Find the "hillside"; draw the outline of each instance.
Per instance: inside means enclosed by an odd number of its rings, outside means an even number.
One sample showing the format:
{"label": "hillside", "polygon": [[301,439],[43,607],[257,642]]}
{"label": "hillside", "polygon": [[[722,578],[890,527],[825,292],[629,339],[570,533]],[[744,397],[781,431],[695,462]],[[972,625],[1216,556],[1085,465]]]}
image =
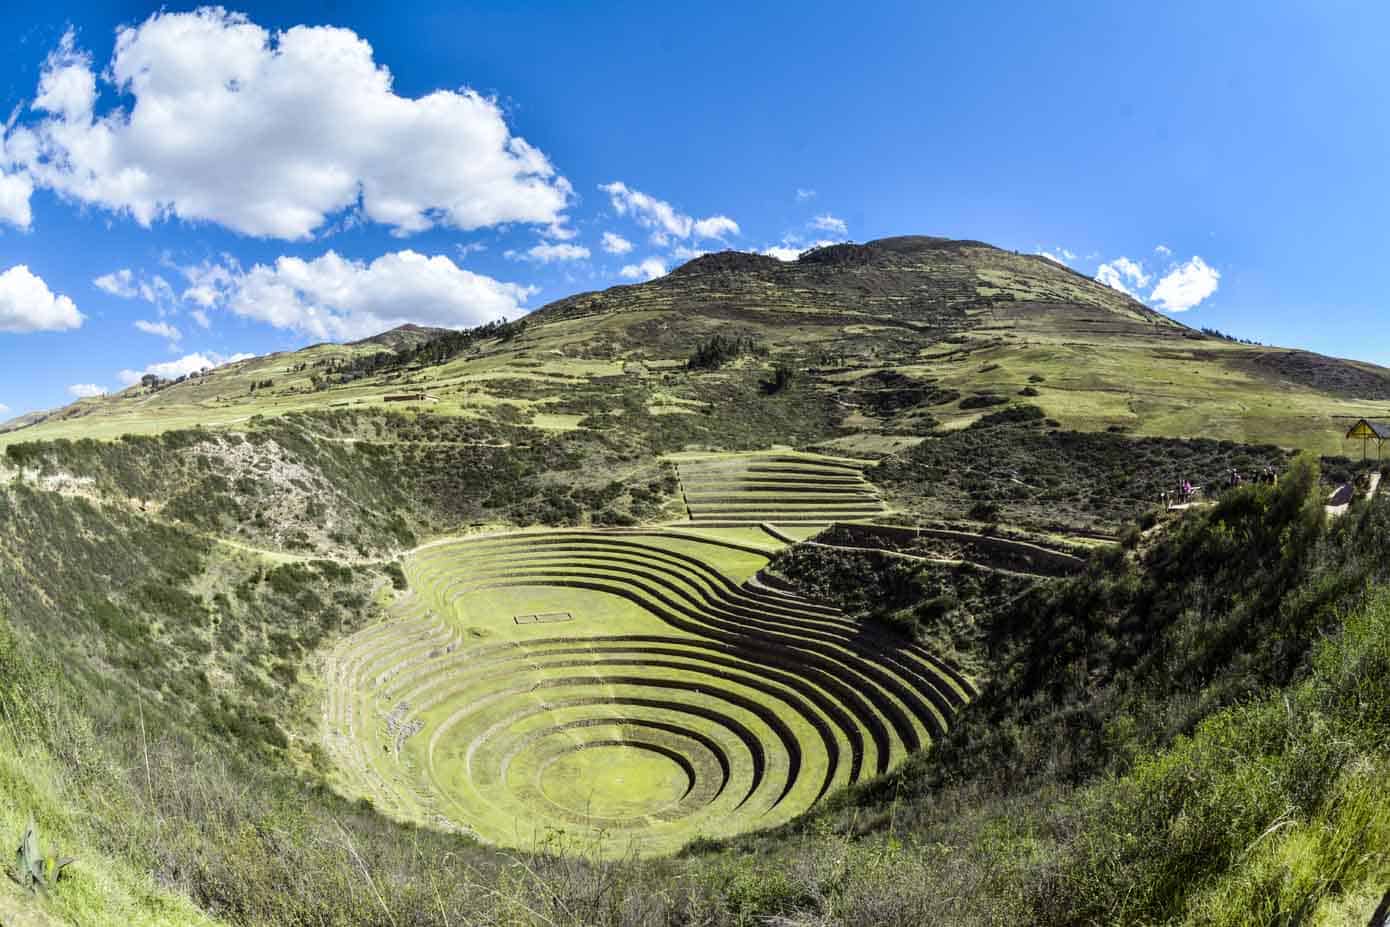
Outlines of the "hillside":
{"label": "hillside", "polygon": [[[540,308],[504,339],[480,337],[438,363],[421,360],[374,370],[360,362],[377,354],[414,350],[443,333],[411,327],[347,345],[322,345],[236,363],[158,390],[136,387],[12,423],[0,444],[60,437],[97,437],[243,424],[253,416],[327,408],[376,406],[388,392],[418,390],[438,398],[434,414],[504,420],[549,431],[572,429],[589,414],[625,409],[624,429],[674,428],[656,418],[681,417],[684,444],[718,447],[741,443],[703,416],[783,362],[796,372],[799,393],[820,408],[819,424],[798,436],[847,453],[877,455],[917,443],[927,434],[958,429],[1007,404],[1033,404],[1066,429],[1164,437],[1204,437],[1344,454],[1341,426],[1357,417],[1390,414],[1390,370],[1295,350],[1246,345],[1202,334],[1046,258],[1004,251],[979,242],[906,237],[820,248],[789,264],[760,255],[725,252],[700,256],[656,281],[567,297]],[[717,333],[745,341],[755,351],[716,370],[686,371],[686,362],[699,343]]]}

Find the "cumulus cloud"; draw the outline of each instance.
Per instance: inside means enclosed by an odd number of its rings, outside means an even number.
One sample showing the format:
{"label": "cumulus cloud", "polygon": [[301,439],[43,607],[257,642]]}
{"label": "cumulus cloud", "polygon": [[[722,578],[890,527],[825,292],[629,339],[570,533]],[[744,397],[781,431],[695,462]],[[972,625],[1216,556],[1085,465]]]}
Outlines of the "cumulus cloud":
{"label": "cumulus cloud", "polygon": [[651,230],[653,243],[664,246],[671,239],[722,239],[728,235],[737,235],[741,231],[736,221],[726,216],[717,215],[698,220],[677,210],[669,203],[628,187],[621,181],[598,186],[600,190],[608,194],[613,209],[620,216],[630,216],[642,226]]}
{"label": "cumulus cloud", "polygon": [[505,252],[506,257],[519,260],[529,260],[545,264],[586,259],[590,257],[590,250],[586,247],[563,243],[541,243],[524,252],[510,251]]}
{"label": "cumulus cloud", "polygon": [[138,320],[133,323],[136,329],[148,334],[166,338],[173,342],[179,342],[182,336],[180,330],[165,322],[152,322],[145,320]]}
{"label": "cumulus cloud", "polygon": [[504,282],[460,268],[444,255],[429,256],[408,250],[384,254],[369,263],[347,259],[332,251],[312,260],[282,256],[271,265],[258,264],[245,271],[233,261],[220,265],[205,264],[185,269],[191,285],[185,296],[205,309],[218,308],[283,329],[296,331],[322,340],[364,338],[407,322],[448,327],[466,327],[523,313],[522,303],[539,290],[533,287]]}
{"label": "cumulus cloud", "polygon": [[795,192],[795,198],[797,202],[804,202],[813,199],[817,196],[817,191],[813,189],[801,188],[797,188]]}
{"label": "cumulus cloud", "polygon": [[829,214],[821,214],[810,221],[809,226],[814,229],[844,235],[848,232],[847,224],[844,220]]}
{"label": "cumulus cloud", "polygon": [[1175,266],[1158,281],[1149,299],[1165,311],[1176,312],[1186,311],[1198,305],[1217,291],[1221,274],[1208,265],[1200,256],[1195,256],[1188,262]]}
{"label": "cumulus cloud", "polygon": [[1155,247],[1155,253],[1162,257],[1168,257],[1172,255],[1172,249],[1163,244],[1160,244]]}
{"label": "cumulus cloud", "polygon": [[67,389],[68,394],[73,397],[78,399],[93,398],[107,394],[106,388],[96,384],[86,383],[88,384],[76,384],[70,385]]}
{"label": "cumulus cloud", "polygon": [[626,279],[639,280],[651,280],[666,274],[666,266],[658,257],[649,257],[637,264],[625,265],[620,271],[620,276]]}
{"label": "cumulus cloud", "polygon": [[[558,226],[573,190],[544,154],[511,131],[497,102],[468,88],[440,90],[412,99],[394,93],[390,71],[375,61],[371,46],[349,29],[299,26],[273,34],[242,15],[207,6],[191,13],[158,12],[140,24],[118,29],[112,59],[99,71],[69,32],[45,62],[33,108],[41,118],[8,134],[5,158],[23,165],[32,181],[77,201],[131,216],[145,227],[163,218],[213,222],[252,236],[305,240],[345,210],[353,221],[372,221],[403,235],[441,225],[466,230],[513,222]],[[27,211],[26,180],[0,182],[0,214],[17,223]],[[120,95],[123,102],[98,113],[99,86]]]}
{"label": "cumulus cloud", "polygon": [[698,239],[722,239],[727,236],[739,234],[740,228],[734,220],[726,216],[720,215],[695,221],[693,225],[694,236]]}
{"label": "cumulus cloud", "polygon": [[173,361],[152,364],[143,370],[124,369],[117,374],[119,381],[128,386],[138,383],[145,374],[152,374],[163,379],[172,379],[255,357],[253,353],[237,353],[230,356],[223,356],[215,352],[199,353],[188,354]]}
{"label": "cumulus cloud", "polygon": [[126,299],[134,299],[139,293],[133,272],[129,269],[120,269],[113,272],[99,276],[93,280],[94,285],[99,289],[111,295]]}
{"label": "cumulus cloud", "polygon": [[767,247],[761,253],[785,262],[792,262],[797,260],[802,254],[820,247],[844,243],[839,241],[823,239],[808,243],[802,242],[793,237],[786,238],[778,245]]}
{"label": "cumulus cloud", "polygon": [[43,279],[32,273],[26,265],[20,264],[0,273],[0,332],[14,332],[57,331],[79,328],[84,318],[70,297],[53,293]]}
{"label": "cumulus cloud", "polygon": [[625,238],[612,232],[604,232],[602,238],[602,247],[607,253],[615,255],[623,255],[629,253],[633,250],[633,246],[631,242]]}
{"label": "cumulus cloud", "polygon": [[1110,262],[1100,264],[1095,275],[1095,280],[1137,299],[1138,291],[1149,284],[1151,277],[1144,269],[1142,263],[1123,256]]}
{"label": "cumulus cloud", "polygon": [[4,414],[10,412],[10,407],[4,404],[5,403],[0,403],[0,414]]}

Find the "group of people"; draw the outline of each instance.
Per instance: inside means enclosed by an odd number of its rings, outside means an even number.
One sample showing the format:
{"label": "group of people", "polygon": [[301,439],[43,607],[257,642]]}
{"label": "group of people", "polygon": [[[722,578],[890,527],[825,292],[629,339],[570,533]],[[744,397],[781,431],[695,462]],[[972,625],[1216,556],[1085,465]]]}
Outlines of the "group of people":
{"label": "group of people", "polygon": [[[1272,466],[1266,466],[1249,479],[1236,468],[1232,468],[1227,475],[1227,488],[1236,488],[1251,482],[1261,485],[1277,485],[1278,475],[1277,470]],[[1162,493],[1162,500],[1166,508],[1192,503],[1201,493],[1201,487],[1194,485],[1189,479],[1182,479],[1176,490]]]}
{"label": "group of people", "polygon": [[[1253,482],[1260,485],[1277,485],[1277,471],[1273,466],[1267,465],[1253,477]],[[1235,488],[1244,485],[1247,481],[1245,476],[1238,470],[1233,468],[1230,472],[1229,483],[1230,488]]]}

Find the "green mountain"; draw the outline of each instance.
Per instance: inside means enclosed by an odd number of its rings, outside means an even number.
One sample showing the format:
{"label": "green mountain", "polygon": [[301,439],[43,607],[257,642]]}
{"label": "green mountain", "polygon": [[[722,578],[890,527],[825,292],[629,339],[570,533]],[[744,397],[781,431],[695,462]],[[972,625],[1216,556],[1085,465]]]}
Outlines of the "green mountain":
{"label": "green mountain", "polygon": [[[854,454],[898,449],[937,429],[961,428],[1002,405],[1030,403],[1067,429],[1168,437],[1209,437],[1341,454],[1345,423],[1390,412],[1390,370],[1302,351],[1243,344],[1194,330],[1046,258],[1004,251],[979,242],[907,237],[820,248],[788,264],[766,256],[729,252],[705,255],[652,282],[566,297],[526,317],[524,329],[503,340],[479,338],[438,364],[414,362],[347,374],[334,370],[383,352],[410,351],[443,333],[411,326],[349,345],[318,345],[298,352],[243,361],[158,390],[136,387],[23,421],[23,439],[153,433],[173,428],[236,425],[252,415],[379,403],[386,391],[408,387],[436,395],[435,414],[471,416],[505,404],[523,422],[546,428],[570,427],[582,417],[581,397],[620,391],[627,405],[666,415],[712,408],[722,382],[739,380],[739,371],[686,374],[682,369],[701,341],[717,334],[750,341],[757,351],[733,367],[789,365],[816,400],[835,406],[816,436]],[[716,429],[694,429],[693,443],[721,444],[728,440]]]}

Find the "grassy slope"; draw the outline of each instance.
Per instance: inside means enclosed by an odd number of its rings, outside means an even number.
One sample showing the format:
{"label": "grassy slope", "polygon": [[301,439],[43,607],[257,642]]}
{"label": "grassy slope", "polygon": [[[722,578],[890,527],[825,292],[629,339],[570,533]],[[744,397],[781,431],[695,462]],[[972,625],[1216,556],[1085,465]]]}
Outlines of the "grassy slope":
{"label": "grassy slope", "polygon": [[[828,248],[791,265],[733,252],[700,258],[659,281],[566,298],[533,314],[520,338],[481,342],[471,352],[437,367],[399,370],[316,391],[312,381],[328,364],[382,351],[382,344],[328,345],[246,361],[155,392],[136,386],[114,396],[83,400],[28,428],[0,435],[0,442],[160,432],[177,428],[243,426],[254,417],[313,409],[379,407],[385,394],[423,389],[440,399],[430,411],[470,419],[501,417],[544,430],[570,430],[597,413],[627,416],[605,423],[634,435],[654,435],[678,448],[684,443],[745,446],[727,424],[712,429],[700,421],[711,408],[727,414],[732,395],[779,359],[801,369],[800,390],[834,417],[806,416],[798,435],[802,444],[830,438],[847,451],[880,452],[938,425],[950,429],[979,418],[978,395],[1018,402],[1020,391],[1066,428],[1089,431],[1117,428],[1139,435],[1216,438],[1339,454],[1348,418],[1390,415],[1390,373],[1373,366],[1204,337],[1099,284],[1041,258],[1002,251],[977,243],[924,239],[890,239],[869,245]],[[727,371],[688,373],[681,368],[697,342],[715,331],[754,337],[772,349],[768,358],[744,360]],[[927,401],[885,410],[883,384],[865,377],[886,368],[933,392]],[[251,385],[269,379],[274,385],[251,392]]]}

